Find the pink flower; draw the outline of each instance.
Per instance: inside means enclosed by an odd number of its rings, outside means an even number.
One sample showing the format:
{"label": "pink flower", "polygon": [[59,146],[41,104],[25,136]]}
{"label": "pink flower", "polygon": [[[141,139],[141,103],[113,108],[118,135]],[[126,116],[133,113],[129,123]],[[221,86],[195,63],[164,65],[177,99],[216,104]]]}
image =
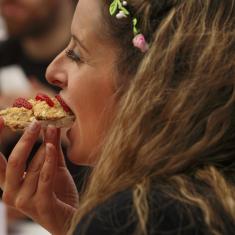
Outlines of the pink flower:
{"label": "pink flower", "polygon": [[142,53],[143,51],[143,53],[147,51],[149,48],[149,46],[145,39],[144,35],[142,34],[137,34],[133,39],[133,45],[141,50]]}

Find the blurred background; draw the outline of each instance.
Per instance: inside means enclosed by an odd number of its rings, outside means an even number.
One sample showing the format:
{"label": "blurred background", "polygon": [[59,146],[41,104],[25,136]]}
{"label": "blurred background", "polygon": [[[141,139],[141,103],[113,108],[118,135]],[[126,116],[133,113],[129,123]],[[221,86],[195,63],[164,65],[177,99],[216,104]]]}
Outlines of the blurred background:
{"label": "blurred background", "polygon": [[[17,97],[32,98],[39,92],[43,92],[52,96],[60,91],[56,88],[51,86],[46,82],[45,77],[46,68],[58,53],[64,49],[70,40],[70,26],[74,10],[78,0],[39,0],[35,1],[29,0],[0,0],[0,109],[10,106]],[[0,200],[0,235],[39,235],[49,234],[46,231],[19,212],[5,206]],[[0,137],[0,151],[8,158],[12,149],[22,134],[22,133],[14,132],[4,129]],[[89,169],[85,167],[79,167],[75,166],[66,158],[67,166],[73,177],[79,191],[80,191],[85,177],[88,173]],[[32,151],[29,162],[41,143],[40,139]],[[66,151],[66,139],[63,137],[63,147],[65,153]]]}

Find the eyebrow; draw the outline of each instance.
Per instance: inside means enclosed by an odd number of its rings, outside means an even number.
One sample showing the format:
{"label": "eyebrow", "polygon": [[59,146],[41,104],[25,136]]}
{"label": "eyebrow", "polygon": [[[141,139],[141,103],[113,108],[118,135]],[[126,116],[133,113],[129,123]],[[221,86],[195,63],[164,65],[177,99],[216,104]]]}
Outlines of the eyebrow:
{"label": "eyebrow", "polygon": [[81,47],[83,49],[89,54],[89,51],[88,50],[81,41],[82,40],[79,40],[76,36],[72,34],[71,36]]}

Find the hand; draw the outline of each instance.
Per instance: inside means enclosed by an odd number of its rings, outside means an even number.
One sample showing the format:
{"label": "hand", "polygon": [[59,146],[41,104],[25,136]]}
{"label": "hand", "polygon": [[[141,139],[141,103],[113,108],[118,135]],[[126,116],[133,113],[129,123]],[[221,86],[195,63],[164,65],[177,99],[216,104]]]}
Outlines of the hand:
{"label": "hand", "polygon": [[57,234],[66,234],[68,227],[67,227],[75,211],[78,204],[78,194],[73,180],[66,167],[60,145],[60,131],[52,127],[48,127],[44,134],[44,142],[34,157],[28,168],[25,170],[26,161],[33,146],[39,135],[41,129],[39,123],[34,122],[25,132],[13,150],[9,157],[8,163],[4,160],[3,156],[0,156],[0,185],[3,190],[3,200],[6,204],[19,210],[47,229],[50,233]]}

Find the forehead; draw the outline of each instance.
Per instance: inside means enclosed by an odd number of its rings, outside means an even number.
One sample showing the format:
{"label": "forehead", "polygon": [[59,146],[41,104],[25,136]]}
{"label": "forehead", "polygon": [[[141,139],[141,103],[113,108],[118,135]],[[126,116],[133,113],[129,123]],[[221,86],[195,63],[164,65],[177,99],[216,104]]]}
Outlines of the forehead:
{"label": "forehead", "polygon": [[101,13],[101,5],[100,0],[79,0],[79,1],[76,8],[73,20],[71,29],[72,33],[78,36],[82,39],[87,39],[87,36],[91,34],[96,34],[97,37],[101,32],[101,22],[102,18]]}

